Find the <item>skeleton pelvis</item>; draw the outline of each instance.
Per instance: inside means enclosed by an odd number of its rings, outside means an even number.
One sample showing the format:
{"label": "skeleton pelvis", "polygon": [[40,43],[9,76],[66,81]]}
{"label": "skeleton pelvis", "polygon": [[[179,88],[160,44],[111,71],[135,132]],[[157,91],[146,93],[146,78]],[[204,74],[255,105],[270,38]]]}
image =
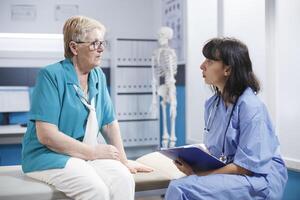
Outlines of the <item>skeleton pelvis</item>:
{"label": "skeleton pelvis", "polygon": [[174,85],[170,85],[162,84],[164,85],[160,85],[157,90],[158,95],[162,97],[164,101],[170,103],[175,97],[176,99],[176,87],[174,83]]}

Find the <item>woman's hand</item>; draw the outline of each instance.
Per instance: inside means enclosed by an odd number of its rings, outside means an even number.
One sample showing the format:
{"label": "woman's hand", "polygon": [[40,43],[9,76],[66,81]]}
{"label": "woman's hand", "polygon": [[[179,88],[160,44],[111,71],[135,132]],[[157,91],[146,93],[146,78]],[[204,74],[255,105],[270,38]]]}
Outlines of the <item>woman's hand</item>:
{"label": "woman's hand", "polygon": [[153,170],[153,168],[147,166],[136,161],[131,160],[127,160],[124,164],[130,171],[130,172],[134,174],[138,172],[152,172]]}
{"label": "woman's hand", "polygon": [[115,146],[111,145],[103,144],[99,144],[94,147],[94,158],[97,159],[112,159],[121,161],[120,160],[120,155],[118,150]]}
{"label": "woman's hand", "polygon": [[191,167],[190,165],[189,165],[181,159],[179,159],[179,158],[175,160],[174,163],[179,170],[188,176],[191,175],[195,174],[195,173]]}

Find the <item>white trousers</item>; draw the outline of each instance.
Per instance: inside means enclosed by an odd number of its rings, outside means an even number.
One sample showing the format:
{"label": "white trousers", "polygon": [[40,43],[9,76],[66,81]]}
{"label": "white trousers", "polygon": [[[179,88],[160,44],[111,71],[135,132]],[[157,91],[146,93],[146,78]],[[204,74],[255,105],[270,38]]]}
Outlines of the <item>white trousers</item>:
{"label": "white trousers", "polygon": [[86,161],[76,158],[70,158],[64,168],[60,169],[53,169],[27,173],[29,177],[42,181],[54,186],[58,190],[64,192],[69,197],[76,200],[134,200],[135,184],[133,177],[129,170],[119,161],[107,159],[102,159],[91,161]]}

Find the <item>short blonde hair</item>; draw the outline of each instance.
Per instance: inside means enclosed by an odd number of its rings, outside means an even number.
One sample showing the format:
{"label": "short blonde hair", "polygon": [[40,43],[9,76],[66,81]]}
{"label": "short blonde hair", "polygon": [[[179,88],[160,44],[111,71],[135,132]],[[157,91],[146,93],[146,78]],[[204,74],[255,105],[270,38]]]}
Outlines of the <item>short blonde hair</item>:
{"label": "short blonde hair", "polygon": [[66,21],[63,28],[64,42],[64,54],[65,58],[72,58],[73,54],[70,48],[69,47],[69,43],[72,41],[78,42],[83,41],[86,37],[87,34],[95,29],[96,29],[100,30],[104,35],[106,30],[105,26],[98,21],[94,19],[86,17],[87,16],[73,16]]}

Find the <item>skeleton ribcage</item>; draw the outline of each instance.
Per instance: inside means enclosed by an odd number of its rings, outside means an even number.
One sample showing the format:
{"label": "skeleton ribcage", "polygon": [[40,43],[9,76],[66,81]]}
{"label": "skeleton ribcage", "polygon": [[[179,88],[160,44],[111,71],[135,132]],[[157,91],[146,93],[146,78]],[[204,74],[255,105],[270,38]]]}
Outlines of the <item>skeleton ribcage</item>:
{"label": "skeleton ribcage", "polygon": [[176,58],[173,52],[172,53],[172,49],[164,49],[160,51],[160,55],[156,57],[159,59],[155,61],[157,61],[157,62],[155,66],[155,73],[157,77],[164,77],[166,83],[174,79],[174,76],[177,72],[177,67]]}

